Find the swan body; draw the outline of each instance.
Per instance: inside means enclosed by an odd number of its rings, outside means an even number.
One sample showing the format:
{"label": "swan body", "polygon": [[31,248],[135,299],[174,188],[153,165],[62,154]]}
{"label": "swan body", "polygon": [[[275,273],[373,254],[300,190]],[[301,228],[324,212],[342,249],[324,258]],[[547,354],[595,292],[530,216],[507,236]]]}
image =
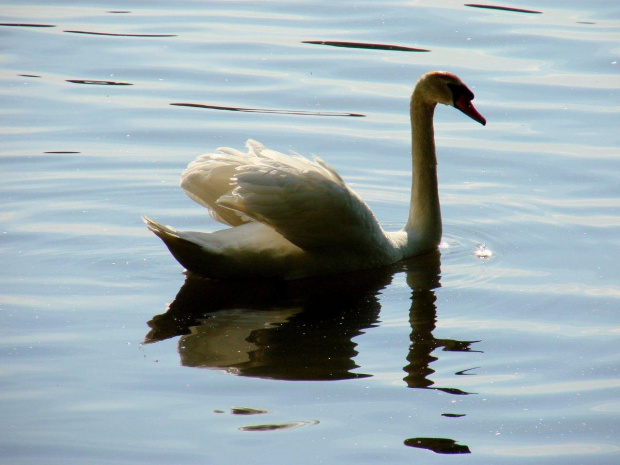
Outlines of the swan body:
{"label": "swan body", "polygon": [[458,77],[450,73],[435,71],[423,75],[417,83],[411,97],[412,151],[413,177],[409,217],[403,229],[395,232],[385,232],[368,206],[342,179],[334,169],[317,157],[311,160],[298,155],[289,156],[269,149],[252,139],[247,142],[248,153],[229,148],[221,148],[215,153],[202,155],[188,165],[181,178],[181,186],[188,196],[206,208],[214,219],[231,227],[211,233],[179,231],[144,217],[147,227],[163,240],[175,258],[190,272],[212,278],[271,278],[294,279],[374,268],[391,264],[403,259],[435,250],[440,242],[442,230],[438,190],[433,123],[434,110],[437,103],[453,106],[483,125],[487,123],[470,102],[475,96]]}

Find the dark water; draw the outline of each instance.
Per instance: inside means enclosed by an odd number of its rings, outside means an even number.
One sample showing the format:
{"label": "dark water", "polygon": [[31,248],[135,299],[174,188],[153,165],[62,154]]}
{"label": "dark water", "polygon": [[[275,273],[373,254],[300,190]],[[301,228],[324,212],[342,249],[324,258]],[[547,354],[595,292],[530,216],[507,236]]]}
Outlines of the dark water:
{"label": "dark water", "polygon": [[[612,464],[618,462],[620,294],[619,88],[620,9],[615,2],[522,2],[468,6],[460,2],[115,2],[8,1],[0,5],[0,199],[2,265],[0,277],[1,464],[146,463],[476,463]],[[459,75],[476,92],[476,106],[489,122],[484,129],[449,108],[437,109],[436,124],[445,243],[438,254],[368,273],[297,283],[216,283],[189,278],[139,219],[143,213],[183,229],[215,230],[219,226],[177,188],[180,171],[199,154],[223,146],[241,147],[251,137],[277,150],[320,155],[366,199],[387,229],[401,228],[410,199],[408,96],[420,73],[443,68]]]}

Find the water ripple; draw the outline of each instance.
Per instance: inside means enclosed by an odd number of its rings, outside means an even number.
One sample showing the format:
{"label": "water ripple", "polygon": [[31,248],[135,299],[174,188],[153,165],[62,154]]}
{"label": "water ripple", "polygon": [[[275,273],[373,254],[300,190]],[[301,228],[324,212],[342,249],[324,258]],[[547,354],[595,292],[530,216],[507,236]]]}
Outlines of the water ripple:
{"label": "water ripple", "polygon": [[269,109],[253,108],[236,107],[191,103],[170,103],[170,105],[196,108],[200,108],[238,112],[258,113],[277,114],[313,116],[329,116],[352,117],[364,117],[367,115],[356,113],[347,113],[324,111],[314,111],[292,110]]}
{"label": "water ripple", "polygon": [[324,45],[338,47],[362,49],[395,51],[418,52],[431,52],[428,49],[416,48],[395,45],[367,43],[334,41],[303,41],[301,42],[307,44]]}
{"label": "water ripple", "polygon": [[143,34],[121,33],[95,32],[96,31],[70,30],[65,30],[62,32],[78,34],[94,35],[103,36],[126,37],[154,38],[158,38],[177,37],[177,34]]}
{"label": "water ripple", "polygon": [[483,9],[487,9],[505,11],[510,12],[521,13],[538,14],[542,14],[541,11],[525,9],[510,7],[493,5],[477,4],[465,4],[465,6]]}

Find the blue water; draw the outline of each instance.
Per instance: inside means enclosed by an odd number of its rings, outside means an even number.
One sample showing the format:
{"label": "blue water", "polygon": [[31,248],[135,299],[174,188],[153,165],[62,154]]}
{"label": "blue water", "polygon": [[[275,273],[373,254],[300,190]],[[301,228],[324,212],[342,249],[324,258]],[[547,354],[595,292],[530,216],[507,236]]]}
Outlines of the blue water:
{"label": "blue water", "polygon": [[[612,464],[618,462],[620,287],[619,93],[620,7],[609,1],[488,3],[542,12],[538,14],[466,6],[461,2],[147,2],[4,1],[0,9],[0,221],[2,264],[0,271],[0,464],[272,463],[469,463]],[[337,169],[348,183],[368,202],[387,229],[400,229],[406,220],[410,187],[408,102],[412,86],[421,74],[436,68],[455,72],[474,90],[476,107],[489,121],[484,128],[450,108],[437,108],[436,125],[444,238],[439,254],[374,272],[301,284],[213,283],[187,278],[160,241],[147,231],[139,217],[146,214],[181,229],[214,230],[220,227],[178,188],[179,174],[194,157],[223,145],[239,148],[251,137],[276,150],[318,155]],[[303,41],[330,41],[389,45],[430,50],[422,52],[336,47]],[[176,103],[271,111],[245,112],[170,105]]]}

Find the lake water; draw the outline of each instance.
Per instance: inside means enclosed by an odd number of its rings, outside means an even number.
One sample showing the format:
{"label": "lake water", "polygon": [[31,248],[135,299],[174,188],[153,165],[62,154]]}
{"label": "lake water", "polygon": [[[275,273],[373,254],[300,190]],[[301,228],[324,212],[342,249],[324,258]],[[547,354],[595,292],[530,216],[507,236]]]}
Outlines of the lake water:
{"label": "lake water", "polygon": [[[362,464],[457,463],[616,464],[620,461],[619,400],[620,282],[620,5],[611,1],[516,1],[497,5],[539,12],[479,8],[455,1],[380,2],[268,1],[66,1],[4,0],[0,6],[0,200],[2,266],[0,270],[0,462],[8,464]],[[485,128],[450,108],[439,108],[435,118],[445,242],[439,253],[382,270],[300,283],[219,283],[187,278],[162,243],[143,226],[141,214],[184,229],[214,230],[220,227],[178,188],[179,173],[198,155],[224,145],[239,148],[251,137],[274,149],[322,156],[365,198],[387,229],[400,229],[407,218],[410,177],[408,102],[412,86],[423,72],[441,68],[458,74],[476,92],[476,107],[489,121]],[[331,46],[308,40],[393,45],[426,51]],[[271,111],[238,111],[177,105],[173,103]]]}

